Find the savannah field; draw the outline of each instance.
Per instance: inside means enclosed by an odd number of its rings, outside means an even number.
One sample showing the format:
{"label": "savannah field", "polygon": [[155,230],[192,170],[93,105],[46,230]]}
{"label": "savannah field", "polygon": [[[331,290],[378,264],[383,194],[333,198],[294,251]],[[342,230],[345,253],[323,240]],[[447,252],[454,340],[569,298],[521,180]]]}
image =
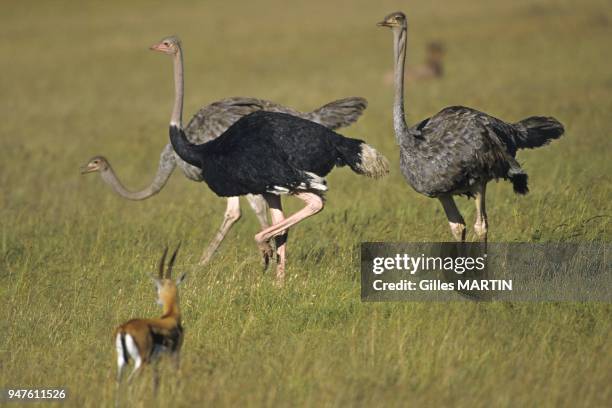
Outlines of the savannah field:
{"label": "savannah field", "polygon": [[[286,2],[274,0],[251,2],[203,1],[152,2],[4,1],[0,18],[0,112],[0,279],[0,387],[67,387],[67,407],[112,406],[115,368],[112,328],[128,318],[160,314],[150,277],[165,245],[183,244],[176,270],[189,273],[180,295],[186,336],[179,376],[165,363],[158,399],[151,397],[150,372],[145,372],[122,398],[127,406],[314,406],[603,407],[612,403],[611,306],[607,303],[362,303],[359,296],[359,244],[364,241],[443,241],[451,237],[440,203],[414,193],[400,174],[391,118],[392,90],[382,79],[392,65],[392,33],[374,26],[388,12],[403,9],[409,18],[408,66],[422,62],[425,44],[436,39],[446,44],[446,76],[440,81],[408,83],[406,111],[409,124],[454,104],[471,106],[512,122],[534,114],[554,116],[566,125],[566,136],[544,148],[519,152],[519,161],[530,175],[531,193],[523,198],[513,194],[510,183],[491,183],[488,190],[489,240],[494,242],[611,241],[611,215],[612,5],[609,1],[420,1]],[[370,105],[358,123],[340,133],[367,140],[391,159],[392,173],[381,182],[359,177],[343,167],[330,174],[326,210],[291,230],[288,250],[287,284],[281,289],[274,287],[273,268],[264,274],[253,237],[259,224],[244,201],[242,216],[209,266],[199,267],[196,262],[221,222],[226,201],[176,171],[162,193],[141,203],[122,200],[95,174],[79,175],[79,167],[96,154],[105,154],[127,187],[137,190],[152,180],[162,147],[168,142],[167,128],[173,96],[171,59],[146,49],[168,34],[178,34],[184,43],[186,83],[185,122],[199,107],[227,96],[256,96],[307,111],[346,95],[367,97]],[[474,203],[460,197],[459,202],[471,232]],[[288,197],[285,208],[294,212],[302,203]]]}

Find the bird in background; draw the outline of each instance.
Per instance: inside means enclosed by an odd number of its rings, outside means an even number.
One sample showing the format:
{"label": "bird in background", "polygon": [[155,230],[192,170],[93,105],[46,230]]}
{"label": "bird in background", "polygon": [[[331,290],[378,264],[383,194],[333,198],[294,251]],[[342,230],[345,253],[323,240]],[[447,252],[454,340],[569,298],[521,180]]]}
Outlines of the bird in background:
{"label": "bird in background", "polygon": [[[200,169],[201,177],[218,196],[235,197],[250,194],[262,195],[269,206],[272,224],[254,236],[266,266],[274,253],[270,241],[275,238],[277,263],[276,282],[280,285],[284,282],[286,262],[286,247],[289,228],[322,210],[324,206],[323,194],[328,190],[324,177],[336,166],[348,165],[354,172],[378,179],[388,173],[388,163],[385,157],[364,141],[345,137],[315,122],[284,113],[259,110],[239,119],[218,137],[203,144],[196,144],[188,140],[182,125],[182,117],[184,84],[182,74],[175,78],[175,95],[169,130],[171,143],[178,156],[187,163]],[[305,202],[305,207],[288,217],[283,214],[280,196],[289,194]],[[162,43],[156,48],[172,57],[177,65],[181,56],[173,45]]]}
{"label": "bird in background", "polygon": [[[201,144],[214,139],[240,118],[253,112],[261,110],[286,113],[316,122],[332,129],[348,126],[358,120],[367,106],[367,102],[364,98],[354,97],[337,100],[327,104],[314,111],[305,113],[265,100],[247,97],[233,97],[214,102],[200,109],[191,119],[185,128],[186,137],[192,143]],[[139,191],[129,191],[121,182],[111,166],[110,161],[103,156],[96,156],[90,159],[87,164],[81,167],[81,174],[98,172],[105,183],[109,184],[114,191],[122,197],[129,200],[145,200],[160,192],[177,166],[190,181],[203,182],[200,169],[185,162],[174,151],[169,142],[161,152],[157,173],[150,185]],[[226,209],[221,225],[212,241],[207,245],[200,259],[200,264],[204,265],[210,261],[232,226],[241,218],[240,202],[238,197],[228,197]],[[174,82],[182,80],[184,72],[181,43],[178,37],[171,36],[150,47],[151,50],[165,53],[169,51],[174,54]],[[263,229],[268,226],[266,201],[259,195],[250,195],[245,196]]]}
{"label": "bird in background", "polygon": [[527,175],[514,157],[519,149],[540,147],[561,136],[564,132],[563,124],[551,117],[533,116],[515,123],[508,123],[480,111],[462,106],[447,107],[431,117],[423,120],[411,127],[407,125],[404,112],[404,72],[407,31],[407,19],[403,12],[395,12],[386,16],[377,26],[390,28],[393,34],[395,95],[393,109],[393,125],[400,152],[400,167],[405,179],[414,190],[429,197],[437,198],[443,206],[454,239],[465,242],[466,234],[465,222],[454,201],[453,196],[464,195],[475,198],[476,208],[476,220],[474,229],[478,239],[487,241],[488,223],[485,204],[486,183],[494,179],[503,179],[512,182],[515,193],[524,194],[528,193]]}
{"label": "bird in background", "polygon": [[[433,41],[427,44],[425,61],[421,65],[408,66],[405,70],[404,80],[408,82],[412,82],[435,79],[440,79],[444,74],[444,57],[446,50],[442,42],[437,41]],[[385,73],[383,82],[388,86],[392,86],[394,83],[394,70],[390,70]]]}

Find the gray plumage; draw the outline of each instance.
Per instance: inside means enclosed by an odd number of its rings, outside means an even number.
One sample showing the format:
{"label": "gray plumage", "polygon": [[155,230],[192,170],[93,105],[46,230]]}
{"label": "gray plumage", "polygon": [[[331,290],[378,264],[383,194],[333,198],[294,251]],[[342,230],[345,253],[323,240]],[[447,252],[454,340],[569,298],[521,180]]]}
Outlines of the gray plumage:
{"label": "gray plumage", "polygon": [[[430,118],[424,120],[399,136],[401,171],[409,184],[418,192],[431,197],[435,197],[445,194],[464,194],[471,195],[472,186],[495,179],[504,179],[512,181],[517,193],[527,193],[526,174],[515,159],[517,149],[538,147],[549,142],[551,138],[558,138],[563,132],[563,126],[553,118],[532,117],[515,124],[507,123],[494,117],[471,108],[458,106],[446,108]],[[534,130],[533,124],[543,123],[550,129],[548,136]],[[521,183],[524,175],[525,186]]]}
{"label": "gray plumage", "polygon": [[476,216],[475,231],[479,238],[486,240],[488,225],[485,206],[485,194],[487,182],[494,179],[511,180],[515,193],[524,194],[528,193],[527,176],[515,158],[518,149],[540,147],[561,136],[564,131],[562,124],[552,117],[531,117],[514,124],[508,123],[482,112],[462,106],[449,107],[411,127],[407,126],[404,113],[404,75],[407,29],[406,16],[399,11],[388,15],[377,25],[391,28],[394,36],[394,72],[395,94],[393,110],[393,121],[396,140],[400,148],[400,168],[406,180],[416,191],[429,197],[437,197],[443,206],[455,239],[463,241],[466,235],[465,222],[454,202],[453,196],[463,194],[476,198]]}

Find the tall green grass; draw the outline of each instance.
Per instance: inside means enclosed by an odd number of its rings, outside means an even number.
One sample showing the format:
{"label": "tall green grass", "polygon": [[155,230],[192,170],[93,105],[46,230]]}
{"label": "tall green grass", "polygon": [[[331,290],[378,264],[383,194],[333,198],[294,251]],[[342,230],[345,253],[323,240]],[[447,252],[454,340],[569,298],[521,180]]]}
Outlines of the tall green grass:
{"label": "tall green grass", "polygon": [[[446,76],[439,81],[410,84],[407,90],[407,116],[412,123],[454,103],[472,106],[512,122],[533,114],[554,115],[566,125],[566,136],[547,147],[518,154],[530,177],[531,194],[518,198],[507,183],[492,183],[488,191],[491,241],[610,241],[610,113],[612,109],[612,57],[608,50],[612,36],[612,7],[604,1],[517,1],[504,3],[479,0],[450,2],[304,2],[296,4],[273,0],[261,2],[12,2],[2,5],[0,55],[1,120],[0,125],[0,301],[0,386],[69,387],[69,406],[111,405],[114,397],[112,328],[127,318],[158,314],[153,287],[148,277],[166,244],[184,241],[178,267],[190,275],[180,294],[186,332],[182,369],[178,376],[164,366],[159,406],[361,405],[402,406],[606,406],[611,398],[610,306],[606,304],[395,303],[365,304],[359,301],[358,246],[361,241],[437,241],[451,238],[440,204],[415,193],[402,181],[391,123],[392,91],[381,79],[391,67],[391,34],[373,25],[389,12],[402,8],[409,16],[409,64],[418,64],[427,41],[442,40],[447,47]],[[96,175],[80,176],[77,168],[95,154],[105,154],[128,186],[135,188],[148,184],[157,166],[159,152],[168,141],[167,126],[172,98],[171,62],[146,48],[164,35],[180,34],[186,52],[186,116],[213,100],[236,95],[262,97],[307,111],[342,96],[366,96],[371,104],[359,123],[342,133],[367,140],[388,156],[394,169],[388,178],[376,183],[339,168],[329,178],[330,190],[325,211],[290,231],[287,286],[276,290],[271,273],[263,273],[253,238],[258,226],[248,207],[211,264],[203,269],[195,264],[219,225],[225,204],[203,185],[188,181],[177,172],[161,194],[145,202],[128,202],[116,197]],[[147,373],[122,397],[133,407],[153,404]],[[473,220],[473,203],[459,199],[466,220]],[[300,205],[288,198],[286,207],[291,212]]]}

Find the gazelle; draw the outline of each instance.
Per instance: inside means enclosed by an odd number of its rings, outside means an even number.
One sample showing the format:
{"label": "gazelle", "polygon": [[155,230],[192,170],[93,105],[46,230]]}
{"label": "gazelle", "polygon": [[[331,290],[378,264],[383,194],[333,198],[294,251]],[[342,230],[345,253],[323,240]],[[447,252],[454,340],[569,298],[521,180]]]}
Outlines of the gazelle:
{"label": "gazelle", "polygon": [[168,248],[165,249],[159,264],[159,276],[153,278],[157,288],[158,297],[157,301],[163,308],[163,313],[161,317],[152,319],[133,319],[117,327],[113,337],[115,341],[118,367],[117,382],[117,388],[121,384],[123,372],[130,360],[134,360],[134,368],[128,378],[128,384],[144,365],[152,364],[154,377],[154,390],[158,387],[159,379],[155,365],[159,357],[163,354],[168,354],[173,358],[175,367],[178,371],[179,363],[179,355],[184,336],[181,321],[177,286],[183,281],[186,275],[182,275],[175,282],[171,277],[172,270],[180,245],[178,246],[172,255],[167,268],[166,278],[164,275],[164,266]]}

